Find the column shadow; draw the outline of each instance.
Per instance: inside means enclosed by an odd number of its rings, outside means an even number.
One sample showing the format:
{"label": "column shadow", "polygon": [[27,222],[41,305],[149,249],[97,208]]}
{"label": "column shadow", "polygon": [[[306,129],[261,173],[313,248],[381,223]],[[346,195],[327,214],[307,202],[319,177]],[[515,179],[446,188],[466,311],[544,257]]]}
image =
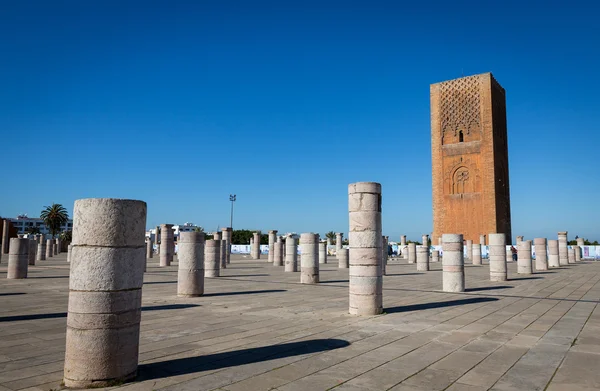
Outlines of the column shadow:
{"label": "column shadow", "polygon": [[515,288],[512,286],[491,286],[489,287],[485,287],[467,288],[466,287],[465,292],[471,292],[484,291],[501,289]]}
{"label": "column shadow", "polygon": [[19,292],[17,293],[0,293],[0,296],[6,296],[23,295],[27,293],[25,293]]}
{"label": "column shadow", "polygon": [[414,311],[448,307],[487,302],[496,301],[500,299],[495,298],[491,298],[483,297],[481,298],[473,298],[454,300],[447,301],[441,302],[434,302],[428,303],[394,307],[384,308],[384,312],[389,313],[398,313]]}
{"label": "column shadow", "polygon": [[229,292],[215,293],[211,293],[205,294],[199,297],[217,297],[222,296],[243,295],[257,294],[266,293],[270,293],[285,292],[288,290],[279,289],[276,289],[272,290],[265,290],[247,291]]}

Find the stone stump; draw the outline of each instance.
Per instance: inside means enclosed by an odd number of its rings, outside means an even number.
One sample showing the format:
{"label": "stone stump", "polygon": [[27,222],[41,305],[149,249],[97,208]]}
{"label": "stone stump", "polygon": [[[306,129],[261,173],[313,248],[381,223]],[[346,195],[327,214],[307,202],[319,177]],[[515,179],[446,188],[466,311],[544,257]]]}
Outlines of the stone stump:
{"label": "stone stump", "polygon": [[543,271],[548,270],[548,260],[546,244],[546,238],[534,238],[533,242],[535,247],[536,258],[535,263],[537,271]]}
{"label": "stone stump", "polygon": [[468,258],[472,263],[473,253],[473,241],[471,240],[466,240],[466,258]]}
{"label": "stone stump", "polygon": [[30,240],[26,238],[11,238],[9,241],[8,268],[7,273],[7,279],[22,279],[27,278],[29,256]]}
{"label": "stone stump", "polygon": [[231,226],[226,228],[222,228],[222,240],[225,240],[226,244],[226,264],[230,264],[231,262],[231,256],[232,234],[232,230]]}
{"label": "stone stump", "polygon": [[283,266],[284,264],[283,254],[284,244],[282,241],[281,237],[278,237],[276,242],[274,244],[273,265],[274,266]]}
{"label": "stone stump", "polygon": [[416,243],[412,242],[410,243],[409,243],[407,248],[408,256],[408,263],[411,264],[417,263],[416,262]]}
{"label": "stone stump", "polygon": [[402,246],[406,246],[407,244],[406,235],[401,235],[400,240],[401,243],[399,244]]}
{"label": "stone stump", "polygon": [[576,246],[573,246],[575,258],[575,262],[580,262],[581,260],[581,249],[578,245],[574,245]]}
{"label": "stone stump", "polygon": [[64,377],[65,386],[73,388],[89,388],[102,387],[133,379],[137,374],[140,329],[143,270],[145,262],[145,245],[146,203],[142,201],[118,199],[81,199],[75,201],[71,263],[69,285],[70,289],[68,307]]}
{"label": "stone stump", "polygon": [[270,263],[274,263],[274,247],[276,240],[278,230],[272,230],[268,232],[268,262]]}
{"label": "stone stump", "polygon": [[343,248],[343,233],[336,233],[336,254],[337,252],[337,251]]}
{"label": "stone stump", "polygon": [[372,182],[359,182],[348,185],[349,205],[349,263],[350,267],[349,276],[349,313],[355,315],[376,315],[382,313],[382,287],[383,283],[382,272],[382,257],[381,184]]}
{"label": "stone stump", "polygon": [[319,243],[319,264],[327,264],[327,260],[328,256],[327,251],[327,242],[323,242]]}
{"label": "stone stump", "polygon": [[301,284],[314,284],[319,283],[319,264],[318,260],[319,254],[318,255],[319,236],[318,234],[310,233],[303,233],[300,238],[301,248]]}
{"label": "stone stump", "polygon": [[552,268],[553,267],[560,267],[560,266],[559,244],[558,240],[547,240],[548,246],[548,266]]}
{"label": "stone stump", "polygon": [[149,237],[146,243],[146,256],[148,259],[152,259],[153,257],[153,242]]}
{"label": "stone stump", "polygon": [[61,253],[61,240],[57,238],[55,239],[54,248],[54,255],[57,255]]}
{"label": "stone stump", "polygon": [[565,232],[558,232],[558,242],[559,260],[559,264],[562,265],[568,265],[569,261],[568,260],[568,241],[567,237],[568,231],[563,231]]}
{"label": "stone stump", "polygon": [[262,232],[258,231],[253,233],[253,241],[251,249],[251,255],[252,259],[260,259],[261,254],[260,247],[260,239],[261,233]]}
{"label": "stone stump", "polygon": [[479,243],[481,246],[485,246],[486,244],[486,235],[482,235],[484,234],[480,235]]}
{"label": "stone stump", "polygon": [[[511,248],[505,246],[505,251],[506,261],[507,263],[512,262],[513,262],[512,253]],[[490,240],[490,244],[491,246],[491,242]]]}
{"label": "stone stump", "polygon": [[173,225],[171,224],[160,224],[160,240],[159,267],[165,267],[170,266],[173,259],[172,244],[174,241],[173,233],[172,229]]}
{"label": "stone stump", "polygon": [[[502,233],[490,233],[488,236],[489,252],[490,281],[498,282],[501,281],[507,281],[507,269],[506,246],[506,235]],[[512,260],[512,253],[511,258]]]}
{"label": "stone stump", "polygon": [[192,231],[193,232],[181,232],[178,243],[178,279],[177,294],[181,297],[193,297],[202,296],[204,292],[205,262],[205,237],[204,233]]}
{"label": "stone stump", "polygon": [[38,242],[37,248],[36,261],[42,261],[46,260],[46,241],[42,238],[41,238],[39,244]]}
{"label": "stone stump", "polygon": [[3,222],[2,244],[2,253],[4,254],[8,254],[9,252],[9,224],[8,220],[4,219]]}
{"label": "stone stump", "polygon": [[428,246],[429,236],[425,234],[426,235],[422,235],[422,246],[426,246],[428,249]]}
{"label": "stone stump", "polygon": [[463,234],[443,234],[443,248],[442,262],[443,272],[443,291],[448,292],[464,292],[465,288],[464,262],[463,243]]}
{"label": "stone stump", "polygon": [[472,251],[471,249],[472,255],[472,264],[475,265],[482,265],[482,248],[481,244],[477,243],[473,243],[475,244],[472,244]]}
{"label": "stone stump", "polygon": [[575,262],[575,251],[573,247],[569,248],[568,249],[568,263],[570,264],[574,264]]}
{"label": "stone stump", "polygon": [[347,269],[349,268],[349,249],[342,248],[342,249],[338,251],[338,255],[337,253],[336,256],[338,260],[338,268]]}
{"label": "stone stump", "polygon": [[416,255],[417,271],[429,271],[429,255],[428,248],[425,246],[417,246],[416,249]]}
{"label": "stone stump", "polygon": [[37,244],[35,240],[29,237],[28,242],[28,265],[35,265],[36,261],[36,254]]}
{"label": "stone stump", "polygon": [[46,259],[53,257],[54,253],[54,241],[51,239],[47,239],[46,242]]}
{"label": "stone stump", "polygon": [[209,278],[218,277],[220,276],[220,241],[214,240],[205,240],[204,266],[205,272],[205,277]]}
{"label": "stone stump", "polygon": [[285,248],[286,246],[285,255],[285,269],[284,267],[285,272],[298,272],[298,259],[296,238],[290,235],[286,237]]}
{"label": "stone stump", "polygon": [[431,262],[437,263],[438,261],[439,263],[439,250],[432,250],[431,255]]}
{"label": "stone stump", "polygon": [[523,274],[528,275],[533,273],[532,255],[531,240],[524,240],[519,242],[517,252],[518,257],[517,266],[517,270],[518,274]]}

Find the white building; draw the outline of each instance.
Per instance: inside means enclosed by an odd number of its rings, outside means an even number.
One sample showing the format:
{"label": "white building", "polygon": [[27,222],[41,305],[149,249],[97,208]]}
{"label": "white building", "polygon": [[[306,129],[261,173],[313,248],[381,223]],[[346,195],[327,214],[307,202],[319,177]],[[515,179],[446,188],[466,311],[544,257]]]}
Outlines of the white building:
{"label": "white building", "polygon": [[[187,222],[182,225],[173,225],[174,237],[176,241],[179,236],[180,232],[190,232],[199,229],[203,232],[203,228],[195,225],[194,223]],[[146,232],[146,237],[152,239],[156,243],[157,234],[156,231],[156,227]]]}
{"label": "white building", "polygon": [[[19,234],[25,234],[30,227],[36,227],[39,229],[40,233],[46,235],[50,234],[49,230],[44,223],[42,219],[38,218],[30,218],[25,214],[17,216],[16,218],[7,218],[18,231]],[[72,230],[73,226],[73,220],[69,219],[65,224],[61,225],[59,232],[70,230]]]}

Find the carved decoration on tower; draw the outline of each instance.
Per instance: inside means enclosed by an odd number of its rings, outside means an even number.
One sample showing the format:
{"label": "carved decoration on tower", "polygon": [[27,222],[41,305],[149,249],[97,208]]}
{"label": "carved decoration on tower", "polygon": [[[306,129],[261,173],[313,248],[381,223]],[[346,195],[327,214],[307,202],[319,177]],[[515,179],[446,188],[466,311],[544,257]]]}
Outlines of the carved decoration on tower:
{"label": "carved decoration on tower", "polygon": [[464,141],[473,141],[481,139],[481,123],[479,81],[477,77],[474,76],[454,80],[440,85],[440,115],[443,145],[452,144]]}

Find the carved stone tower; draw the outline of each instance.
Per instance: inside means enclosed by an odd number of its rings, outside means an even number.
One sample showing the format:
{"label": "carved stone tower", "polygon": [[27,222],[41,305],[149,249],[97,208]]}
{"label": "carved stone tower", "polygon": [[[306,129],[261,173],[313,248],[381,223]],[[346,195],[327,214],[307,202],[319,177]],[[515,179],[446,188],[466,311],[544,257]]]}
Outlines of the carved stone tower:
{"label": "carved stone tower", "polygon": [[445,233],[462,233],[465,240],[479,241],[479,234],[505,233],[509,245],[511,236],[511,227],[505,91],[489,72],[434,84],[430,86],[431,108],[433,218],[433,237],[436,238]]}

